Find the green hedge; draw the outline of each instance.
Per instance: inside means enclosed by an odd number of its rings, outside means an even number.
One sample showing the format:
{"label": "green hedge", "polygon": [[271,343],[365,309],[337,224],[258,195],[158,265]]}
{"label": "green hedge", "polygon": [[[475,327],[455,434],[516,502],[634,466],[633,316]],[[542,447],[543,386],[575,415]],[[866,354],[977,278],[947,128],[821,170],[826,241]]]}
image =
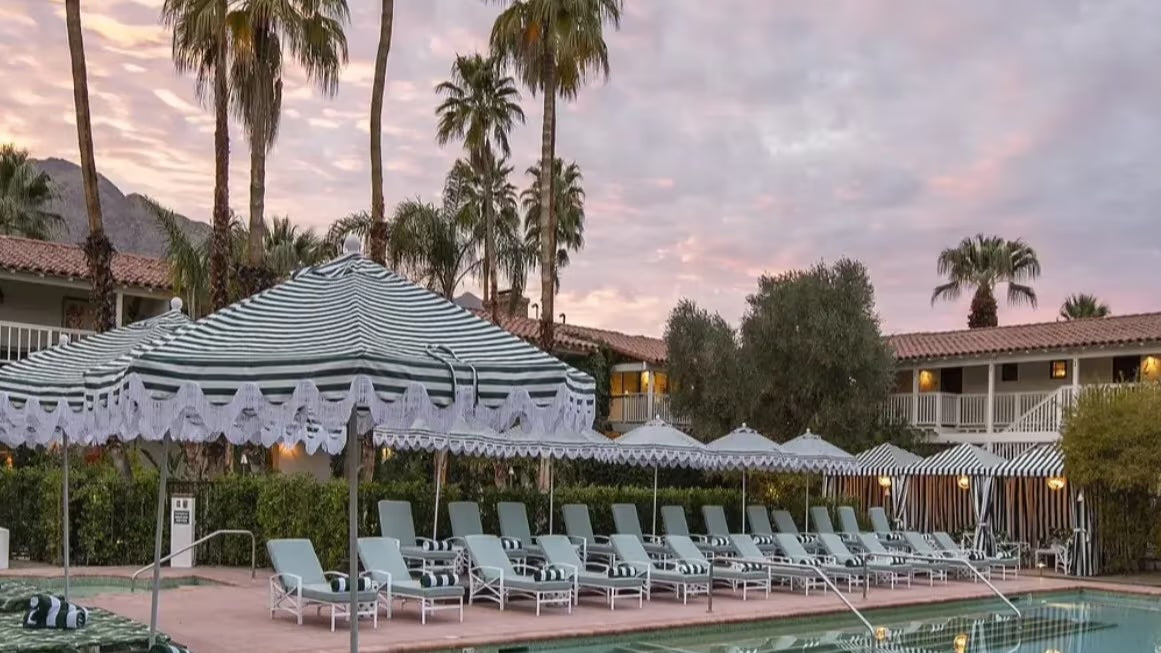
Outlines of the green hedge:
{"label": "green hedge", "polygon": [[[347,485],[341,480],[321,482],[305,476],[270,475],[266,476],[232,476],[210,482],[171,482],[170,494],[193,494],[197,499],[197,529],[199,536],[220,529],[248,529],[258,537],[258,565],[267,565],[263,543],[267,538],[309,537],[326,568],[345,568],[347,553]],[[71,478],[71,561],[78,565],[145,565],[151,558],[156,504],[157,474],[139,473],[129,482],[107,470],[81,467]],[[13,552],[40,561],[60,562],[60,472],[49,467],[0,471],[0,524],[10,529]],[[555,531],[563,529],[560,506],[570,503],[587,503],[597,533],[613,532],[611,503],[636,503],[644,529],[650,529],[652,488],[626,486],[557,487]],[[364,535],[380,532],[376,503],[386,498],[410,500],[418,533],[430,533],[434,494],[431,484],[419,482],[375,482],[359,486],[359,532]],[[485,530],[499,532],[494,506],[498,501],[524,501],[536,532],[547,532],[549,497],[532,488],[497,489],[493,487],[466,489],[451,483],[442,490],[441,504],[458,499],[475,500],[481,503]],[[731,524],[737,524],[741,515],[740,492],[736,487],[701,487],[693,488],[661,488],[657,505],[684,505],[691,530],[703,531],[701,505],[724,505]],[[199,564],[240,566],[249,564],[249,539],[225,536],[199,548]],[[789,494],[776,503],[791,506],[797,515],[802,509],[801,495]],[[451,534],[445,508],[440,514],[440,536]]]}

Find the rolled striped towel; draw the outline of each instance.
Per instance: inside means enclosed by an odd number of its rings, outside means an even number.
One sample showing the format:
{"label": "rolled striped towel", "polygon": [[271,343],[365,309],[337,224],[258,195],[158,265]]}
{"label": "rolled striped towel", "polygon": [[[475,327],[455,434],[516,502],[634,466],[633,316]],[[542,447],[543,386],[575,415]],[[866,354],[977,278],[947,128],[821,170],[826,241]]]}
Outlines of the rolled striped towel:
{"label": "rolled striped towel", "polygon": [[900,541],[903,539],[901,534],[892,532],[890,533],[883,533],[879,534],[879,538],[886,541]]}
{"label": "rolled striped towel", "polygon": [[755,544],[760,546],[771,545],[775,543],[773,536],[767,535],[752,535],[751,537]]}
{"label": "rolled striped towel", "polygon": [[683,562],[678,564],[677,569],[678,572],[684,575],[704,575],[709,573],[708,565],[698,562]]}
{"label": "rolled striped towel", "polygon": [[864,559],[860,556],[853,556],[844,560],[844,565],[847,567],[862,567],[864,563]]}
{"label": "rolled striped towel", "polygon": [[424,551],[451,551],[453,547],[451,542],[444,540],[443,541],[437,540],[428,540],[424,539],[421,544],[421,549]]}
{"label": "rolled striped towel", "polygon": [[968,559],[974,561],[983,561],[986,557],[980,552],[976,551],[972,551],[968,553]]}
{"label": "rolled striped towel", "polygon": [[87,608],[66,602],[58,597],[49,595],[35,595],[29,601],[29,610],[22,624],[25,629],[78,629],[86,626],[88,617]]}
{"label": "rolled striped towel", "polygon": [[[347,577],[335,577],[330,580],[331,590],[335,592],[346,592],[350,590]],[[360,592],[369,591],[376,589],[372,580],[367,577],[358,577],[356,591]]]}
{"label": "rolled striped towel", "polygon": [[158,642],[148,649],[148,653],[191,653],[187,648],[170,643],[164,643]]}
{"label": "rolled striped towel", "polygon": [[637,575],[637,570],[634,566],[627,564],[619,564],[609,567],[608,574],[609,578],[616,578],[633,577]]}
{"label": "rolled striped towel", "polygon": [[823,560],[815,557],[808,557],[801,560],[802,563],[811,566],[817,567],[822,564]]}
{"label": "rolled striped towel", "polygon": [[459,577],[455,573],[447,572],[423,572],[419,579],[420,585],[427,588],[436,587],[447,587],[459,584]]}
{"label": "rolled striped towel", "polygon": [[518,550],[522,548],[522,543],[518,538],[506,537],[501,537],[500,540],[501,545],[504,550]]}
{"label": "rolled striped towel", "polygon": [[707,536],[706,541],[707,545],[714,547],[721,547],[728,546],[729,542],[726,537],[714,535],[709,535],[711,536]]}
{"label": "rolled striped towel", "polygon": [[747,572],[764,571],[766,567],[762,563],[748,562],[740,562],[735,564],[740,571]]}
{"label": "rolled striped towel", "polygon": [[532,576],[533,580],[539,582],[543,582],[564,580],[568,578],[568,572],[560,568],[545,568],[536,570]]}
{"label": "rolled striped towel", "polygon": [[812,543],[816,540],[813,535],[798,535],[797,540],[801,543],[805,544],[806,543]]}

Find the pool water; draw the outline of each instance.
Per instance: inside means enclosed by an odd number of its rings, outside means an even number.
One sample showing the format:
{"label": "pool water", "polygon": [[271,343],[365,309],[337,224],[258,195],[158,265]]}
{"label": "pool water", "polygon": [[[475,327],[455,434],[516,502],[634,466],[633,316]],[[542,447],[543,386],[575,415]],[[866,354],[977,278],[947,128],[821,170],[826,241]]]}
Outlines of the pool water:
{"label": "pool water", "polygon": [[[126,578],[103,576],[72,576],[70,580],[70,598],[87,598],[106,593],[122,594],[131,592],[130,580]],[[63,593],[64,583],[62,577],[40,577],[14,576],[9,578],[0,577],[0,584],[6,580],[35,586],[49,593],[58,594]],[[176,587],[217,584],[198,577],[188,577],[184,578],[161,578],[161,590],[172,589]],[[149,592],[151,588],[151,578],[139,578],[136,587],[137,593]]]}
{"label": "pool water", "polygon": [[660,631],[612,637],[538,643],[494,649],[501,653],[775,653],[781,651],[808,651],[812,653],[892,651],[918,653],[1154,653],[1161,650],[1161,599],[1121,594],[1085,591],[1062,594],[1031,595],[1014,601],[1024,615],[1021,620],[1003,604],[986,600],[865,612],[869,621],[877,627],[885,627],[890,634],[877,648],[874,637],[850,615],[807,619],[787,619],[751,624]]}

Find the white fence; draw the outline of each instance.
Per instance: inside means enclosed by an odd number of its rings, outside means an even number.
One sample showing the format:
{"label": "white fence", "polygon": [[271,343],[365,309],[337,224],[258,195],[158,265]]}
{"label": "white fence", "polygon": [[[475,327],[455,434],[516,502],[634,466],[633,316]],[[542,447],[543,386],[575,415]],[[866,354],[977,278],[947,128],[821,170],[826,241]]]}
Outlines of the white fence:
{"label": "white fence", "polygon": [[29,354],[59,344],[61,334],[67,334],[73,339],[91,335],[93,331],[48,326],[16,322],[0,321],[0,364],[22,359]]}

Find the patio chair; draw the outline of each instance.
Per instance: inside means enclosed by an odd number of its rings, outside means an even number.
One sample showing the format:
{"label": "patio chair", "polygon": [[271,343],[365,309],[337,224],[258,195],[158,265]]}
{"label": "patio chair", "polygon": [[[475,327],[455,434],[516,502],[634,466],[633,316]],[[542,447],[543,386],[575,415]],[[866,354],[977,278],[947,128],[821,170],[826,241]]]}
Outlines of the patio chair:
{"label": "patio chair", "polygon": [[502,611],[511,598],[518,596],[534,599],[536,615],[540,615],[542,606],[564,606],[572,613],[574,582],[569,576],[570,570],[550,564],[540,569],[521,563],[512,563],[497,536],[474,534],[465,536],[465,544],[471,561],[469,567],[469,605],[478,599],[496,601]]}
{"label": "patio chair", "polygon": [[640,523],[636,504],[614,504],[611,506],[616,533],[637,537],[646,551],[652,556],[664,557],[667,550],[662,540],[654,535],[647,535],[643,533]]}
{"label": "patio chair", "polygon": [[604,595],[611,610],[615,609],[616,598],[636,597],[641,608],[645,594],[646,578],[646,571],[629,565],[611,565],[596,563],[584,563],[569,538],[563,535],[547,535],[538,538],[538,542],[543,549],[546,561],[558,567],[572,570],[571,578],[574,582],[574,597],[579,603],[579,594],[581,590],[593,590]]}
{"label": "patio chair", "polygon": [[913,567],[904,560],[897,560],[890,556],[881,556],[873,554],[867,554],[862,557],[853,554],[838,535],[831,533],[823,533],[819,535],[819,540],[827,553],[839,564],[849,568],[860,569],[865,567],[867,574],[874,578],[887,582],[893,590],[898,582],[905,582],[907,586],[911,586],[914,573]]}
{"label": "patio chair", "polygon": [[876,535],[879,541],[889,548],[905,548],[901,534],[891,527],[884,507],[875,506],[868,509],[868,516],[871,523],[873,533]]}
{"label": "patio chair", "polygon": [[752,536],[758,536],[769,537],[772,542],[775,533],[770,520],[770,513],[765,506],[759,505],[751,505],[746,507],[748,530]]}
{"label": "patio chair", "polygon": [[[731,534],[723,507],[719,505],[702,505],[703,518],[708,534],[724,538],[728,545],[728,539]],[[769,552],[775,549],[772,533],[761,534],[751,533],[752,539],[761,550]]]}
{"label": "patio chair", "polygon": [[730,549],[727,537],[712,535],[691,535],[683,506],[668,505],[661,508],[663,527],[667,536],[681,536],[690,538],[702,552],[712,555],[716,555],[728,553]]}
{"label": "patio chair", "polygon": [[765,565],[752,565],[739,561],[726,558],[720,561],[709,561],[690,537],[681,535],[667,535],[664,540],[678,562],[692,563],[708,566],[713,563],[713,579],[727,584],[735,591],[741,586],[743,600],[747,600],[749,590],[762,590],[768,598],[771,585],[771,573]]}
{"label": "patio chair", "polygon": [[516,541],[527,554],[534,557],[542,557],[543,554],[532,535],[526,507],[523,502],[497,502],[496,507],[499,520],[500,530],[502,540]]}
{"label": "patio chair", "polygon": [[[350,595],[348,591],[333,591],[330,578],[342,578],[352,581],[347,574],[333,571],[324,571],[309,539],[275,539],[267,541],[268,554],[275,573],[270,577],[269,592],[269,607],[272,620],[277,612],[282,611],[295,615],[298,625],[302,624],[303,609],[313,605],[320,614],[323,608],[329,608],[331,631],[335,630],[336,617],[350,618]],[[375,588],[359,592],[357,598],[357,617],[371,617],[376,629],[379,603],[379,590]]]}
{"label": "patio chair", "polygon": [[[934,585],[935,580],[939,579],[946,583],[948,571],[952,569],[950,564],[928,560],[909,558],[908,562],[912,565],[914,575],[927,575],[930,585]],[[885,547],[882,541],[873,533],[861,533],[858,537],[867,553],[875,556],[888,557],[895,555],[899,552]]]}
{"label": "patio chair", "polygon": [[959,556],[935,547],[920,533],[912,531],[906,531],[902,533],[904,541],[914,554],[930,559],[945,561],[957,561],[963,564],[947,563],[953,566],[957,575],[962,576],[973,575],[964,565],[969,566],[990,579],[991,567],[982,561],[973,561],[968,558]]}
{"label": "patio chair", "polygon": [[1018,555],[989,555],[985,551],[973,549],[965,549],[959,546],[947,532],[932,532],[936,547],[957,557],[968,559],[974,562],[981,561],[987,564],[990,568],[999,570],[1001,574],[1001,579],[1006,580],[1010,571],[1014,577],[1018,577],[1021,562]]}
{"label": "patio chair", "polygon": [[[359,558],[365,571],[379,586],[379,591],[388,606],[387,615],[392,617],[392,599],[413,600],[419,603],[422,624],[426,624],[428,614],[443,610],[459,610],[459,620],[463,622],[463,607],[464,587],[458,584],[425,584],[422,576],[418,579],[413,578],[398,540],[387,537],[361,537],[357,542]],[[440,575],[444,581],[455,574],[450,571],[428,572],[420,570],[420,574]]]}
{"label": "patio chair", "polygon": [[838,506],[835,513],[839,523],[838,533],[841,535],[846,535],[852,538],[860,534],[862,530],[858,522],[856,513],[853,507],[849,506]]}
{"label": "patio chair", "polygon": [[793,536],[809,551],[813,553],[819,553],[821,549],[817,542],[816,534],[812,533],[804,533],[799,530],[790,512],[786,510],[775,510],[771,513],[773,518],[776,531],[779,534],[784,534]]}
{"label": "patio chair", "polygon": [[404,558],[419,561],[424,568],[437,566],[454,568],[458,554],[452,542],[445,540],[435,540],[419,536],[415,532],[411,502],[408,501],[380,500],[378,504],[381,534],[385,537],[393,538],[399,542]]}
{"label": "patio chair", "polygon": [[632,534],[619,533],[610,537],[615,553],[622,564],[630,565],[637,569],[645,571],[646,581],[646,597],[650,599],[655,586],[672,588],[676,596],[682,600],[683,604],[688,603],[689,597],[709,593],[709,567],[673,560],[660,560],[652,559],[646,550],[640,537]]}
{"label": "patio chair", "polygon": [[[473,535],[484,535],[480,509],[478,503],[467,501],[449,502],[447,507],[453,534],[452,540],[462,547],[466,548],[466,537]],[[511,558],[519,560],[527,556],[519,539],[500,537],[501,545]]]}
{"label": "patio chair", "polygon": [[821,534],[825,533],[832,534],[836,534],[828,509],[824,506],[812,506],[810,509],[810,523],[812,527],[812,532],[816,534]]}
{"label": "patio chair", "polygon": [[598,556],[606,558],[612,563],[613,551],[607,536],[595,535],[593,529],[588,506],[584,504],[568,504],[561,507],[567,535],[573,544],[579,547],[582,559],[586,561],[591,557]]}
{"label": "patio chair", "polygon": [[[792,592],[796,583],[800,583],[807,596],[811,587],[823,584],[814,570],[803,565],[797,565],[790,563],[782,564],[768,564],[767,568],[771,576],[789,584]],[[755,540],[749,534],[731,534],[730,539],[733,550],[732,554],[741,562],[775,562],[775,558],[760,549]]]}
{"label": "patio chair", "polygon": [[832,580],[845,579],[850,592],[855,585],[865,581],[861,568],[851,568],[841,564],[832,556],[811,554],[807,551],[797,537],[791,534],[781,533],[776,535],[775,539],[781,554],[781,559],[795,564],[808,565],[816,567]]}

